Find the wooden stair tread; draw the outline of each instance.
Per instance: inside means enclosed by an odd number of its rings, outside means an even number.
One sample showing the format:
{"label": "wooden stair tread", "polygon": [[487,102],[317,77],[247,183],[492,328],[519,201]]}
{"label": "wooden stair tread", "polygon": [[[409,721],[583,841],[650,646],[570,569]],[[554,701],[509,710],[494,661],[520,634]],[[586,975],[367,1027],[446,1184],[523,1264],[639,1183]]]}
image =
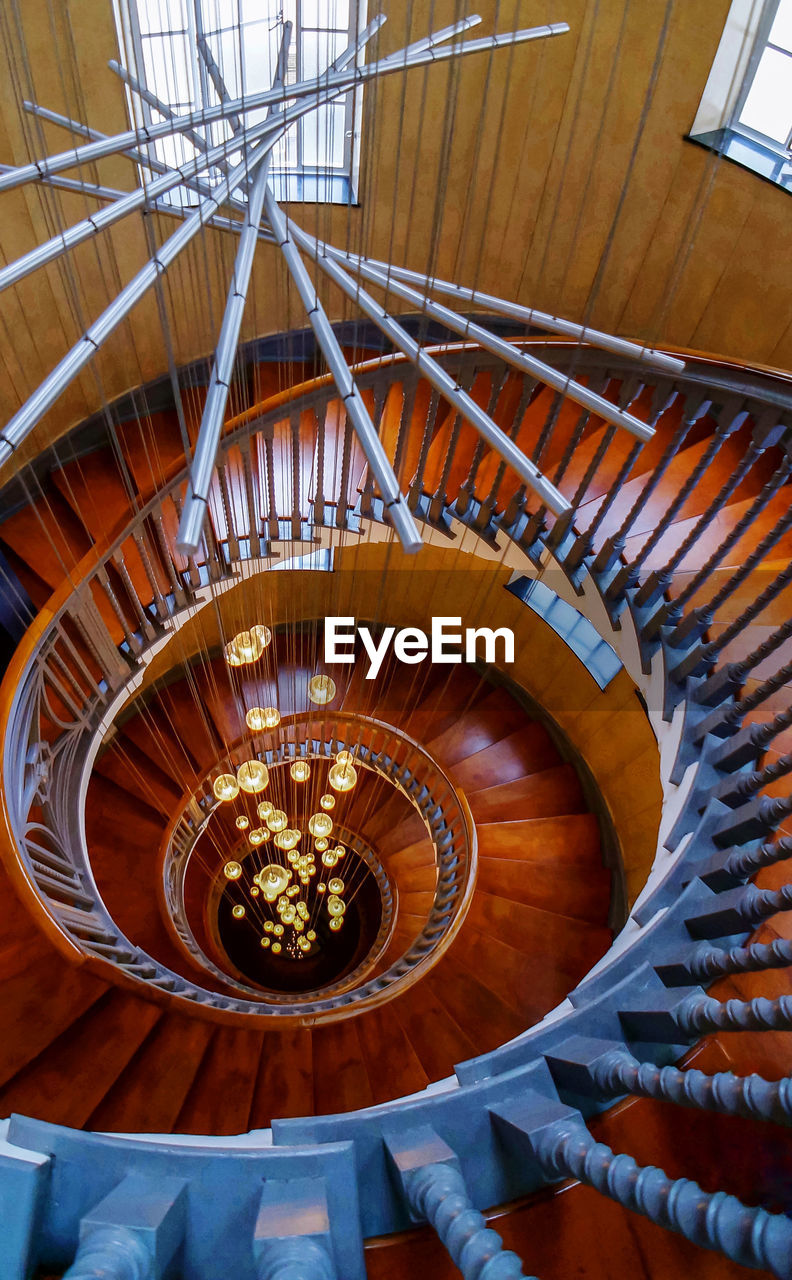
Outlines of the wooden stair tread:
{"label": "wooden stair tread", "polygon": [[587,864],[600,858],[600,839],[597,818],[589,812],[523,819],[501,822],[483,823],[477,826],[479,856],[505,859],[509,858],[534,862],[560,863],[566,865]]}
{"label": "wooden stair tread", "polygon": [[467,792],[479,790],[495,784],[513,780],[557,764],[558,755],[547,731],[538,723],[530,722],[523,727],[505,736],[490,746],[471,754],[453,765],[450,771],[453,780]]}
{"label": "wooden stair tread", "polygon": [[355,1018],[345,1021],[320,1025],[312,1030],[313,1059],[314,1114],[320,1115],[360,1109],[374,1104],[374,1095],[370,1079],[362,1056]]}
{"label": "wooden stair tread", "polygon": [[485,935],[495,934],[514,947],[530,955],[552,954],[561,968],[580,979],[610,946],[612,935],[606,927],[589,924],[572,918],[487,893],[479,892],[474,895],[468,914],[469,921]]}
{"label": "wooden stair tread", "polygon": [[29,1063],[0,1090],[0,1108],[5,1115],[15,1112],[53,1123],[79,1128],[83,1126],[160,1018],[161,1010],[155,1005],[119,990],[109,990],[45,1047],[35,1060]]}
{"label": "wooden stair tread", "polygon": [[499,783],[469,793],[467,797],[476,824],[520,818],[541,818],[586,812],[586,806],[577,774],[572,764],[562,763],[509,782]]}
{"label": "wooden stair tread", "polygon": [[91,1115],[88,1124],[91,1129],[104,1131],[164,1133],[171,1132],[195,1079],[213,1031],[211,1023],[176,1015],[169,1015],[162,1018]]}
{"label": "wooden stair tread", "polygon": [[246,1132],[248,1128],[263,1039],[261,1031],[230,1026],[215,1030],[192,1087],[175,1121],[174,1132],[228,1135]]}
{"label": "wooden stair tread", "polygon": [[19,1071],[46,1049],[50,1043],[96,1002],[107,989],[107,984],[93,975],[66,964],[58,954],[52,951],[3,985],[3,1036],[0,1045],[0,1084],[5,1084]]}
{"label": "wooden stair tread", "polygon": [[313,1115],[313,1044],[311,1031],[300,1027],[265,1032],[262,1043],[258,1072],[250,1109],[250,1128],[267,1128],[273,1119]]}
{"label": "wooden stair tread", "polygon": [[549,864],[525,864],[514,859],[479,858],[477,886],[483,891],[545,910],[592,923],[600,923],[607,915],[610,898],[610,873],[604,868],[587,868],[585,873],[577,872],[571,876],[560,869]]}
{"label": "wooden stair tread", "polygon": [[455,1063],[476,1055],[476,1045],[429,987],[424,979],[403,995],[395,998],[388,1006],[404,1030],[429,1082],[435,1082],[452,1075]]}
{"label": "wooden stair tread", "polygon": [[385,1103],[395,1098],[421,1091],[430,1081],[407,1034],[389,1006],[371,1011],[356,1020],[359,1041],[375,1103]]}

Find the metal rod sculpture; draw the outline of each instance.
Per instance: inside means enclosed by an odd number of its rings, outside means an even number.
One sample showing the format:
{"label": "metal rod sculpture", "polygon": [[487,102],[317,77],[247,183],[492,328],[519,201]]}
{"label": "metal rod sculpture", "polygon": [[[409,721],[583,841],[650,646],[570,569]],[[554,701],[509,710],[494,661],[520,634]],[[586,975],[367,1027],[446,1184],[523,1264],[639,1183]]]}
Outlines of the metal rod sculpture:
{"label": "metal rod sculpture", "polygon": [[[22,166],[0,166],[0,192],[32,182],[82,193],[104,203],[103,207],[0,270],[0,292],[137,210],[167,210],[183,217],[183,225],[164,242],[0,431],[0,464],[7,460],[117,327],[205,224],[240,237],[180,523],[178,546],[183,555],[195,555],[200,543],[255,252],[260,240],[276,246],[284,260],[381,495],[387,515],[406,551],[416,552],[422,544],[418,528],[302,257],[312,260],[374,323],[553,513],[568,514],[571,506],[557,488],[439,363],[361,285],[362,280],[419,308],[423,313],[598,415],[612,427],[622,427],[642,441],[653,435],[652,426],[447,306],[428,296],[437,293],[623,355],[629,355],[672,374],[684,368],[681,361],[624,339],[480,292],[346,252],[307,235],[278,206],[269,177],[272,150],[293,122],[376,77],[478,52],[564,34],[569,27],[563,22],[467,41],[458,38],[481,19],[474,15],[368,64],[358,64],[364,48],[386,19],[380,14],[320,76],[285,85],[285,70],[291,27],[285,24],[277,71],[271,89],[233,99],[200,31],[197,45],[219,103],[180,115],[116,61],[109,65],[133,93],[164,119],[111,136],[28,101],[25,109],[87,140],[69,150]],[[131,193],[59,175],[65,170],[112,155],[122,155],[153,175]],[[194,145],[198,155],[176,168],[151,156],[150,143],[179,133]],[[183,185],[202,197],[196,209],[179,210],[165,201],[168,193]],[[207,129],[216,122],[226,122],[233,136],[211,146]],[[229,140],[243,158],[235,165],[228,164]],[[249,118],[267,107],[265,120]]]}

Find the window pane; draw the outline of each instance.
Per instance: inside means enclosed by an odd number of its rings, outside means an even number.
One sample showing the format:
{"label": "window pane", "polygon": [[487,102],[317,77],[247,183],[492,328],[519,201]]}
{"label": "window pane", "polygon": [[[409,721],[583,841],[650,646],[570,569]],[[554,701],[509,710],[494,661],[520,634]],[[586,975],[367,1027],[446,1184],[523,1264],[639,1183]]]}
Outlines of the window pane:
{"label": "window pane", "polygon": [[227,89],[233,99],[241,96],[240,34],[238,30],[228,30],[224,32],[207,35],[206,40],[212,54],[219,67]]}
{"label": "window pane", "polygon": [[323,168],[327,166],[338,168],[343,167],[344,151],[344,133],[346,112],[343,104],[334,104],[317,108],[303,121],[303,162],[305,166]]}
{"label": "window pane", "polygon": [[189,24],[187,0],[138,0],[137,8],[139,17],[140,30],[143,35],[149,32],[163,32],[189,28]]}
{"label": "window pane", "polygon": [[779,45],[783,48],[792,51],[792,0],[781,0],[770,34],[770,42]]}
{"label": "window pane", "polygon": [[193,103],[193,94],[189,47],[186,36],[145,37],[142,41],[145,80],[148,87],[161,98],[173,106]]}
{"label": "window pane", "polygon": [[349,0],[303,0],[302,7],[302,23],[304,27],[334,28],[347,30],[349,25]]}
{"label": "window pane", "polygon": [[782,143],[786,142],[792,124],[792,56],[767,48],[762,56],[751,88],[740,116],[740,123]]}
{"label": "window pane", "polygon": [[270,88],[274,77],[280,38],[279,30],[270,30],[265,23],[247,24],[243,29],[242,42],[244,81],[244,92],[248,94]]}
{"label": "window pane", "polygon": [[334,61],[349,42],[346,33],[329,32],[325,31],[319,32],[308,31],[303,34],[301,46],[302,65],[301,70],[302,78],[311,79],[326,71],[329,65]]}

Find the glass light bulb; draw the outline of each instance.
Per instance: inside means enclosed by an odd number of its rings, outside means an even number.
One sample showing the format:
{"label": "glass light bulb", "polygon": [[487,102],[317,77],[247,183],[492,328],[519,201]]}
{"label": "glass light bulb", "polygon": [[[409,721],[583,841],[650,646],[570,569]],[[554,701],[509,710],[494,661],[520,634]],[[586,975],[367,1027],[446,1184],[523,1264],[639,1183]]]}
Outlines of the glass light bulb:
{"label": "glass light bulb", "polygon": [[236,919],[242,919],[245,915],[245,909],[244,905],[238,904],[233,906],[232,911],[232,916]]}
{"label": "glass light bulb", "polygon": [[250,845],[257,846],[267,841],[270,837],[269,831],[264,828],[254,828],[249,831],[248,838]]}
{"label": "glass light bulb", "polygon": [[303,782],[309,779],[311,771],[309,763],[304,760],[296,760],[290,767],[290,774],[293,780],[297,782]]}
{"label": "glass light bulb", "polygon": [[237,779],[239,786],[248,793],[254,794],[262,790],[268,785],[269,773],[266,764],[256,759],[252,759],[241,764],[237,770]]}
{"label": "glass light bulb", "polygon": [[328,847],[329,842],[326,838],[322,837],[315,840],[315,847],[316,851],[320,852],[324,852]]}
{"label": "glass light bulb", "polygon": [[280,722],[280,714],[276,707],[251,707],[246,714],[246,724],[253,733],[277,727]]}
{"label": "glass light bulb", "polygon": [[350,751],[344,749],[335,754],[334,758],[337,763],[342,764],[354,764],[354,757]]}
{"label": "glass light bulb", "polygon": [[271,949],[273,953],[277,954],[281,952],[281,946],[280,942],[275,941],[272,945]]}
{"label": "glass light bulb", "polygon": [[343,916],[339,915],[330,919],[329,924],[330,930],[337,931],[341,929],[343,925]]}
{"label": "glass light bulb", "polygon": [[238,880],[242,874],[242,866],[237,862],[232,860],[227,862],[223,868],[224,875],[229,880]]}
{"label": "glass light bulb", "polygon": [[336,763],[330,770],[328,774],[328,782],[333,789],[340,792],[345,792],[352,789],[355,785],[357,780],[357,771],[350,763]]}
{"label": "glass light bulb", "polygon": [[306,934],[306,936],[298,938],[298,945],[303,952],[307,952],[310,951],[311,946],[310,942]]}
{"label": "glass light bulb", "polygon": [[276,923],[273,927],[273,932],[275,936],[280,937],[284,934],[284,927],[282,923]]}
{"label": "glass light bulb", "polygon": [[273,922],[270,920],[265,920],[263,927],[266,933],[270,933],[273,932],[274,926]]}
{"label": "glass light bulb", "polygon": [[290,903],[280,912],[282,924],[291,924],[295,921],[296,913],[294,905]]}
{"label": "glass light bulb", "polygon": [[345,910],[345,905],[342,899],[332,894],[327,898],[327,910],[331,916],[340,916],[344,914]]}
{"label": "glass light bulb", "polygon": [[304,901],[301,900],[296,903],[296,912],[303,920],[307,920],[310,914],[307,905]]}
{"label": "glass light bulb", "polygon": [[335,866],[338,860],[337,855],[334,850],[328,850],[321,854],[321,858],[322,864],[326,867],[331,868]]}
{"label": "glass light bulb", "polygon": [[318,882],[316,888],[317,888],[317,892],[322,894],[326,892],[326,884],[323,882]]}
{"label": "glass light bulb", "polygon": [[275,835],[274,840],[274,844],[281,849],[289,851],[294,849],[298,843],[301,837],[300,831],[295,829],[286,828]]}
{"label": "glass light bulb", "polygon": [[320,799],[320,806],[323,810],[330,811],[334,808],[336,802],[334,796],[328,793],[324,793]]}
{"label": "glass light bulb", "polygon": [[239,815],[235,820],[235,824],[236,828],[240,830],[246,830],[249,826],[249,821],[247,817],[243,815]]}
{"label": "glass light bulb", "polygon": [[333,822],[329,815],[323,812],[317,812],[310,817],[308,821],[308,827],[309,831],[314,837],[321,838],[329,836],[333,828]]}
{"label": "glass light bulb", "polygon": [[268,800],[261,800],[257,806],[257,815],[263,822],[273,812],[274,806],[272,802]]}
{"label": "glass light bulb", "polygon": [[267,826],[271,832],[278,832],[288,828],[288,815],[283,811],[275,808],[267,817],[265,821]]}
{"label": "glass light bulb", "polygon": [[272,638],[272,634],[269,628],[262,624],[256,624],[248,630],[243,630],[236,634],[224,647],[225,658],[229,665],[236,667],[252,663],[258,660],[261,656],[265,647],[269,645]]}
{"label": "glass light bulb", "polygon": [[308,681],[308,696],[311,701],[318,705],[322,705],[331,702],[336,695],[336,686],[332,678],[326,675],[315,675]]}
{"label": "glass light bulb", "polygon": [[316,933],[314,929],[310,929],[306,931],[305,938],[310,942],[315,941],[316,937]]}
{"label": "glass light bulb", "polygon": [[270,938],[267,936],[262,936],[260,940],[260,945],[265,948],[270,947]]}
{"label": "glass light bulb", "polygon": [[213,791],[216,798],[222,802],[228,802],[236,798],[239,792],[239,783],[234,775],[225,773],[220,775],[214,780],[213,787]]}
{"label": "glass light bulb", "polygon": [[338,895],[344,892],[344,883],[342,879],[335,877],[328,882],[328,888],[331,894]]}
{"label": "glass light bulb", "polygon": [[260,891],[258,886],[255,885],[251,887],[250,892],[251,897],[258,897]]}

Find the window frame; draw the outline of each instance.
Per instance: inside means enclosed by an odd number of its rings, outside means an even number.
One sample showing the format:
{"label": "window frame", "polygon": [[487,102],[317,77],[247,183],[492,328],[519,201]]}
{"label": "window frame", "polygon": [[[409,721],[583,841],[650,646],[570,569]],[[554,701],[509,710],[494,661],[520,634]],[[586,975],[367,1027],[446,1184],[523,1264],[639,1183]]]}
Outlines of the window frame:
{"label": "window frame", "polygon": [[[363,94],[361,86],[354,86],[344,98],[343,141],[343,161],[340,167],[304,164],[304,121],[296,122],[296,162],[294,166],[272,165],[271,172],[278,199],[287,202],[324,203],[357,206],[360,169]],[[143,43],[149,35],[141,30],[138,0],[113,0],[120,61],[141,83],[166,101],[160,87],[147,83]],[[198,48],[198,27],[195,7],[201,0],[185,0],[191,56],[189,66],[193,92],[192,107],[216,105],[217,96]],[[308,32],[339,31],[343,28],[304,26],[302,20],[306,0],[286,0],[295,17],[294,43],[296,79],[301,79],[303,56],[303,33]],[[130,119],[135,127],[144,127],[160,120],[160,114],[127,88],[126,92]],[[348,44],[365,29],[367,0],[349,0]],[[196,206],[200,199],[183,186],[177,186],[172,194],[180,193],[180,198],[169,201],[176,213]],[[150,143],[150,155],[161,162],[156,143]],[[141,182],[144,186],[150,179],[149,171],[141,167]],[[182,33],[186,29],[173,27],[166,31],[161,29],[157,34],[167,35],[170,31]],[[365,50],[360,50],[356,65],[363,65]],[[219,31],[234,29],[222,26]]]}
{"label": "window frame", "polygon": [[759,23],[741,87],[736,100],[728,126],[733,132],[752,139],[782,157],[789,158],[792,153],[792,122],[790,125],[785,142],[781,143],[777,140],[743,123],[740,118],[753,85],[762,57],[768,48],[776,50],[785,56],[789,61],[792,74],[792,52],[773,43],[769,37],[782,0],[772,0],[764,7]]}

